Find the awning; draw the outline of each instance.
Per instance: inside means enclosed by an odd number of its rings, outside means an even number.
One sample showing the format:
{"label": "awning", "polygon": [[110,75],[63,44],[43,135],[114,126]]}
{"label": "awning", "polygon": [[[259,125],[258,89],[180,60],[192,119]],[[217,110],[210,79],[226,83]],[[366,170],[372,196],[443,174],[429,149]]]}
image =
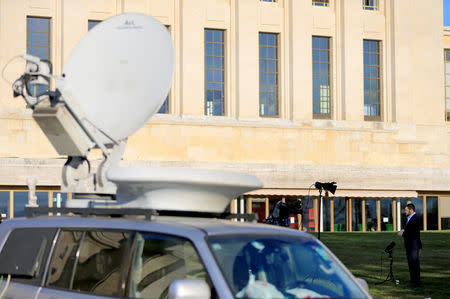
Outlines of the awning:
{"label": "awning", "polygon": [[[334,195],[330,194],[328,195],[335,197],[385,197],[392,198],[413,197],[417,197],[418,195],[417,191],[403,190],[353,190],[337,189]],[[307,189],[259,189],[244,194],[247,196],[309,196],[318,196],[319,194],[318,190],[314,188],[310,189],[310,191]],[[321,195],[326,195],[323,191]]]}

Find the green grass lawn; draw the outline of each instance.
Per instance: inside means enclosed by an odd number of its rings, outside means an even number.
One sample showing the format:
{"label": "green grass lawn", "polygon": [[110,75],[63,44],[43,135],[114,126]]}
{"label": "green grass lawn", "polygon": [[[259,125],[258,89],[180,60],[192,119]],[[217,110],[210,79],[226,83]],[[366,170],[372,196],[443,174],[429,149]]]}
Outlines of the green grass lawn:
{"label": "green grass lawn", "polygon": [[[420,253],[421,279],[422,286],[411,290],[406,286],[409,282],[409,274],[403,239],[394,232],[368,233],[345,233],[341,232],[329,233],[321,233],[321,240],[348,268],[356,276],[364,279],[369,283],[370,294],[375,298],[450,298],[450,230],[441,232],[421,232],[421,237],[423,248]],[[395,279],[400,281],[398,286],[391,282],[375,285],[376,282],[383,281],[387,276],[389,269],[388,255],[383,250],[392,241],[397,242],[393,252],[393,271]],[[380,258],[382,258],[382,273],[380,273]]]}

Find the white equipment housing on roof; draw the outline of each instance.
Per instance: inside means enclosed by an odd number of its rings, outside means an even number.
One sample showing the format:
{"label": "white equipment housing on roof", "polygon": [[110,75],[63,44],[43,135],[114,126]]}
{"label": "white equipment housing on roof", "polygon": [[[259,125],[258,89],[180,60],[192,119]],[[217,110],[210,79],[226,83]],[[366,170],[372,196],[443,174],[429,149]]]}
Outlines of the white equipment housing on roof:
{"label": "white equipment housing on roof", "polygon": [[[119,203],[124,207],[207,212],[222,212],[232,199],[241,194],[261,187],[261,182],[253,176],[231,172],[181,169],[167,169],[117,168],[125,148],[127,138],[147,123],[164,102],[170,88],[174,66],[174,51],[171,37],[165,26],[151,16],[135,13],[127,13],[104,20],[89,31],[76,46],[67,61],[61,78],[51,75],[51,63],[29,55],[23,56],[27,62],[25,72],[13,85],[14,96],[22,95],[29,107],[33,109],[33,116],[56,150],[61,155],[67,155],[68,159],[62,171],[62,191],[83,194],[107,195],[104,203]],[[100,148],[104,157],[96,173],[92,173],[88,154],[92,148]],[[31,92],[33,85],[45,86],[48,91],[50,78],[54,78],[56,90],[38,94]],[[81,195],[85,199],[68,201],[73,206],[92,205],[93,200]],[[116,194],[117,201],[108,200]]]}
{"label": "white equipment housing on roof", "polygon": [[145,207],[160,210],[176,210],[206,212],[223,212],[232,199],[244,193],[261,187],[261,183],[255,176],[239,173],[215,170],[172,168],[112,168],[107,173],[108,179],[115,183],[118,187],[116,200],[122,207],[131,208]]}

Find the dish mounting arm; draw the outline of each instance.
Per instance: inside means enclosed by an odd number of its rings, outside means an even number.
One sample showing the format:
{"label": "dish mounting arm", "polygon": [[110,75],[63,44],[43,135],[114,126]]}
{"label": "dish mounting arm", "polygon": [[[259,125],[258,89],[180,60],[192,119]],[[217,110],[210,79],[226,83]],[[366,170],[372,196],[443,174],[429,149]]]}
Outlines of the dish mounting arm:
{"label": "dish mounting arm", "polygon": [[[116,167],[121,159],[126,145],[126,138],[121,140],[115,140],[94,125],[85,115],[73,97],[70,88],[64,79],[53,76],[50,62],[31,55],[23,55],[26,62],[25,71],[12,85],[14,97],[22,96],[27,104],[33,111],[32,115],[57,152],[68,157],[62,171],[62,192],[115,194],[116,186],[106,179],[106,170],[112,167]],[[94,174],[88,156],[91,148],[99,148],[103,154],[103,159]],[[49,91],[51,77],[55,79],[55,91]]]}

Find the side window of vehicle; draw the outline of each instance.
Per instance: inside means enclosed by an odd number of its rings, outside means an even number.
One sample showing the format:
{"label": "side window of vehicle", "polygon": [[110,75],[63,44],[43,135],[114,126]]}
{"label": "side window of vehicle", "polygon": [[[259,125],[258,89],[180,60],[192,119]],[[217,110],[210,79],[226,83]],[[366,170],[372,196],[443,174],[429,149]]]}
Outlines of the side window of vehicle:
{"label": "side window of vehicle", "polygon": [[19,228],[13,230],[9,235],[4,245],[0,254],[0,274],[5,275],[10,274],[19,278],[14,278],[15,281],[34,285],[40,285],[42,281],[42,277],[44,273],[46,263],[57,229],[55,228]]}
{"label": "side window of vehicle", "polygon": [[98,295],[119,296],[123,296],[122,282],[126,274],[125,271],[128,268],[124,259],[129,255],[130,243],[130,232],[104,231],[63,231],[58,241],[52,260],[49,272],[48,281],[47,285],[79,292],[86,292]]}
{"label": "side window of vehicle", "polygon": [[131,272],[130,283],[130,292],[129,296],[136,298],[166,298],[168,293],[169,286],[172,281],[178,279],[199,279],[209,282],[206,271],[196,251],[191,243],[187,240],[175,237],[157,234],[146,233],[144,234],[137,234]]}
{"label": "side window of vehicle", "polygon": [[54,250],[48,274],[47,286],[49,286],[66,289],[71,289],[71,283],[76,257],[83,234],[83,231],[61,231]]}
{"label": "side window of vehicle", "polygon": [[125,256],[129,252],[130,234],[126,232],[90,231],[86,233],[81,246],[73,282],[72,290],[88,292],[99,295],[123,296],[123,290],[121,290],[121,283],[126,267],[124,262]]}

